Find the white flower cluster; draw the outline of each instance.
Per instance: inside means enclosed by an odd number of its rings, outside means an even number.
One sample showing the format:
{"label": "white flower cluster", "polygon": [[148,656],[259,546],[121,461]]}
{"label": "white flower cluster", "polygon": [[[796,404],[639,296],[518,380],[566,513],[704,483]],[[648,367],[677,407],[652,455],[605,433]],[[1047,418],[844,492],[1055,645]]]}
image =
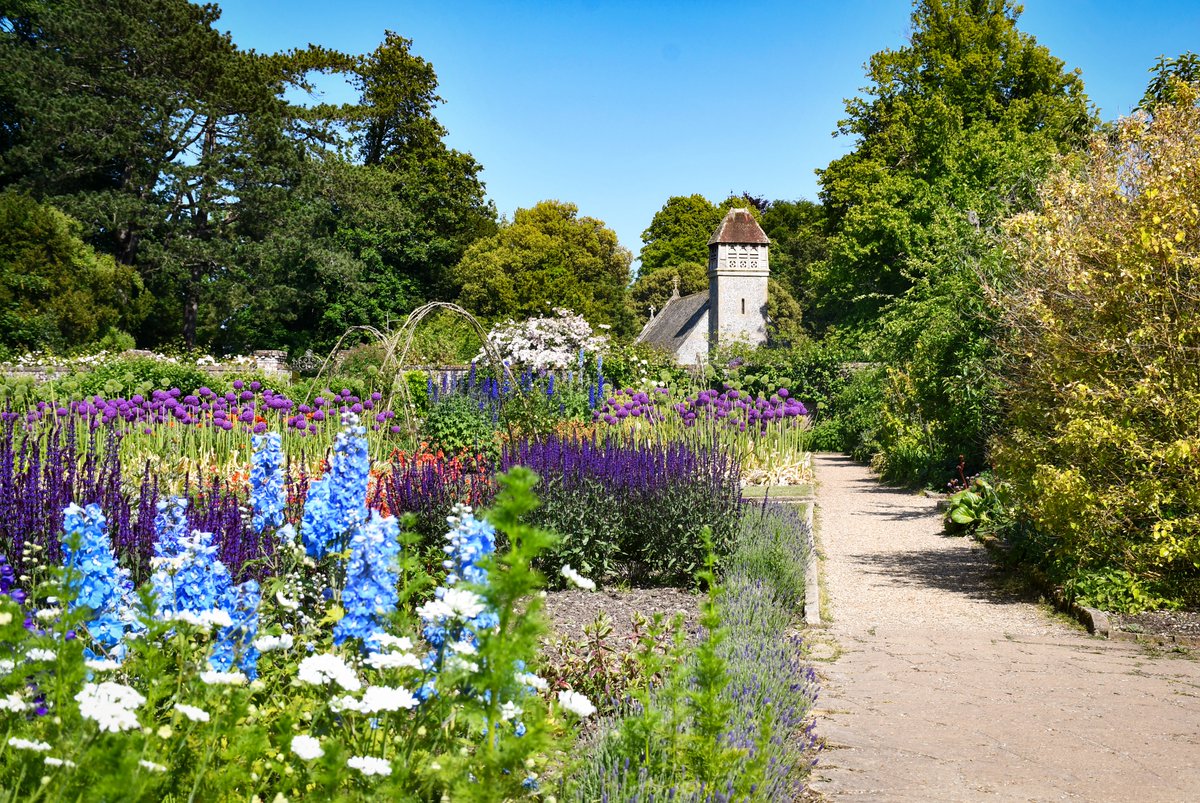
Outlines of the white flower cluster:
{"label": "white flower cluster", "polygon": [[517,673],[514,677],[516,682],[540,692],[544,692],[548,690],[549,686],[548,681],[535,674],[529,673]]}
{"label": "white flower cluster", "polygon": [[281,650],[290,650],[294,644],[294,639],[292,635],[288,634],[283,634],[279,636],[268,635],[260,637],[254,640],[253,645],[258,651],[263,653]]}
{"label": "white flower cluster", "polygon": [[309,761],[317,759],[323,756],[324,752],[318,739],[309,735],[300,734],[294,737],[291,744],[291,748],[292,752],[305,761]]}
{"label": "white flower cluster", "polygon": [[348,695],[333,699],[330,704],[331,709],[336,713],[346,710],[350,710],[369,715],[402,710],[411,710],[417,706],[419,701],[409,690],[401,687],[369,686],[365,691],[360,701]]}
{"label": "white flower cluster", "polygon": [[208,712],[195,706],[179,703],[175,703],[173,707],[188,719],[194,722],[207,722],[211,719]]}
{"label": "white flower cluster", "polygon": [[112,682],[104,682],[99,684],[87,683],[74,699],[79,703],[81,716],[96,722],[101,731],[114,733],[140,728],[134,711],[145,702],[145,698],[134,689],[123,684]]}
{"label": "white flower cluster", "polygon": [[210,685],[243,685],[248,682],[248,676],[237,670],[225,672],[210,670],[200,672],[200,678],[203,683]]}
{"label": "white flower cluster", "polygon": [[370,776],[376,775],[385,776],[389,776],[392,772],[390,762],[385,759],[367,756],[352,756],[347,760],[347,764],[350,768],[358,770],[365,775]]}
{"label": "white flower cluster", "polygon": [[[580,351],[598,352],[608,339],[604,336],[594,336],[591,326],[580,316],[567,309],[557,308],[554,317],[536,317],[519,323],[511,320],[493,327],[488,338],[501,357],[514,367],[538,370],[567,370],[577,365]],[[479,361],[486,359],[486,352],[481,352],[475,359]]]}
{"label": "white flower cluster", "polygon": [[595,713],[597,709],[587,697],[574,691],[566,690],[558,691],[558,700],[561,707],[566,710],[582,718],[585,718]]}
{"label": "white flower cluster", "polygon": [[581,575],[568,564],[564,564],[560,571],[561,575],[571,584],[579,588],[590,591],[596,590],[596,585],[594,581]]}
{"label": "white flower cluster", "polygon": [[44,752],[51,750],[51,745],[45,742],[39,741],[32,741],[17,737],[13,737],[8,740],[8,745],[15,749],[26,750],[37,752]]}
{"label": "white flower cluster", "polygon": [[0,711],[21,712],[26,710],[29,706],[19,693],[13,692],[4,697],[0,698]]}
{"label": "white flower cluster", "polygon": [[417,613],[424,621],[443,621],[453,619],[469,620],[479,615],[484,609],[485,605],[483,599],[473,592],[463,589],[447,589],[440,599],[435,598],[425,603],[417,609]]}
{"label": "white flower cluster", "polygon": [[355,674],[353,669],[349,666],[338,656],[326,653],[306,657],[300,663],[297,674],[298,679],[302,682],[312,685],[323,685],[333,682],[346,691],[358,691],[362,686],[361,682]]}

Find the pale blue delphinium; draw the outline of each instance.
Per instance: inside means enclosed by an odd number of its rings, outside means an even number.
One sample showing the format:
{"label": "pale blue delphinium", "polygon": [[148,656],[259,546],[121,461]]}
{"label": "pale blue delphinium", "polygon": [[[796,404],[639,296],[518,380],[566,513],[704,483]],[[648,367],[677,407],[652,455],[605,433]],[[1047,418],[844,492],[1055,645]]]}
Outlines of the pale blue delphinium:
{"label": "pale blue delphinium", "polygon": [[[443,600],[447,593],[461,582],[484,586],[488,580],[487,571],[478,564],[495,550],[495,528],[488,521],[476,519],[470,507],[460,505],[455,507],[447,520],[451,527],[446,537],[448,544],[443,548],[449,557],[442,564],[449,571],[444,586],[435,589],[435,599]],[[432,646],[440,650],[446,643],[462,642],[477,644],[476,633],[496,627],[499,623],[496,612],[486,607],[460,625],[456,624],[447,630],[445,617],[428,617],[424,620],[423,635]]]}
{"label": "pale blue delphinium", "polygon": [[[106,532],[106,520],[98,505],[90,504],[83,508],[73,504],[64,509],[63,565],[68,571],[67,585],[70,609],[88,608],[94,616],[85,626],[93,642],[119,660],[124,654],[123,638],[130,628],[133,617],[128,613],[126,601],[133,588],[128,571],[117,566]],[[85,652],[89,658],[99,657],[89,647]]]}
{"label": "pale blue delphinium", "polygon": [[321,559],[331,551],[343,548],[345,537],[367,519],[366,497],[369,479],[370,465],[364,427],[360,426],[358,416],[352,413],[343,414],[343,429],[338,433],[326,475],[310,486],[302,519],[301,535],[309,557]]}
{"label": "pale blue delphinium", "polygon": [[398,601],[399,560],[400,550],[398,522],[395,517],[384,517],[371,510],[369,521],[359,526],[350,539],[350,555],[347,567],[345,588],[342,596],[343,618],[336,623],[333,632],[335,644],[340,644],[350,638],[356,638],[366,644],[383,629],[387,618],[395,609]]}
{"label": "pale blue delphinium", "polygon": [[177,618],[180,614],[198,616],[209,613],[223,605],[232,581],[228,570],[217,556],[218,547],[212,543],[213,534],[196,530],[180,540],[178,553],[172,556],[164,556],[154,561],[156,568],[151,580],[153,589],[157,597],[159,617],[163,619]]}
{"label": "pale blue delphinium", "polygon": [[154,556],[160,558],[172,558],[178,555],[182,548],[181,543],[188,531],[186,513],[189,501],[184,497],[177,496],[166,500],[160,500],[157,504],[157,511],[154,521],[156,539],[154,545]]}
{"label": "pale blue delphinium", "polygon": [[229,614],[232,623],[221,628],[213,645],[208,664],[213,671],[229,672],[236,661],[238,667],[251,681],[257,677],[257,661],[260,653],[253,643],[258,632],[261,591],[258,583],[251,579],[237,586],[229,586],[220,607]]}
{"label": "pale blue delphinium", "polygon": [[284,483],[282,441],[280,434],[273,432],[266,435],[254,435],[252,439],[253,451],[250,479],[251,484],[252,527],[256,533],[261,533],[268,527],[279,528],[285,524],[284,513],[286,498]]}

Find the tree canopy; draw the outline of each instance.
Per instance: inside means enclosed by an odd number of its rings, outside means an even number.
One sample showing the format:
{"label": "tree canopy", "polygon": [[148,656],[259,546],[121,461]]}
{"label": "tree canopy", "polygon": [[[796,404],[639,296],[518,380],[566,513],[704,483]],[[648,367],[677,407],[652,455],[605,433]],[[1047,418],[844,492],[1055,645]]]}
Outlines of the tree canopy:
{"label": "tree canopy", "polygon": [[[0,15],[0,184],[48,201],[82,222],[84,239],[122,264],[135,267],[155,296],[155,307],[136,333],[146,345],[172,340],[231,350],[328,344],[350,322],[382,325],[427,299],[452,293],[447,273],[476,238],[494,231],[495,211],[485,198],[476,160],[444,146],[445,131],[435,117],[437,78],[430,64],[411,52],[411,41],[390,32],[371,54],[351,55],[313,46],[272,55],[243,51],[216,29],[219,9],[178,0],[65,0],[59,3],[15,2]],[[342,106],[289,103],[287,90],[310,90],[314,72],[342,76],[359,89],[359,102]]]}
{"label": "tree canopy", "polygon": [[755,205],[745,196],[731,196],[717,206],[698,193],[688,196],[672,196],[655,215],[642,236],[644,244],[640,254],[639,278],[648,277],[662,269],[688,263],[708,264],[708,241],[729,209],[737,207],[750,208],[755,218],[761,221],[761,214]]}
{"label": "tree canopy", "polygon": [[617,334],[630,334],[634,323],[625,301],[625,292],[630,276],[631,253],[619,244],[616,234],[597,219],[579,215],[575,204],[549,200],[516,212],[512,222],[471,246],[454,272],[461,289],[460,304],[485,318],[524,317],[549,314],[554,308],[568,308],[582,315],[592,326],[607,325]]}

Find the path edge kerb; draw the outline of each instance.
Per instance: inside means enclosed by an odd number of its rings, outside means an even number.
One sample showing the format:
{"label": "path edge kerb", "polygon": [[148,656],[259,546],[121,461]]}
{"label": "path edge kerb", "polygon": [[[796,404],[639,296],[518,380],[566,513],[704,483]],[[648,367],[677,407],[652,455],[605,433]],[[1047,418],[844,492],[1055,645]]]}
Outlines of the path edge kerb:
{"label": "path edge kerb", "polygon": [[819,557],[817,551],[814,527],[814,510],[817,503],[813,500],[806,504],[805,523],[807,547],[805,559],[805,585],[804,618],[806,625],[812,627],[821,625],[819,577],[820,573]]}

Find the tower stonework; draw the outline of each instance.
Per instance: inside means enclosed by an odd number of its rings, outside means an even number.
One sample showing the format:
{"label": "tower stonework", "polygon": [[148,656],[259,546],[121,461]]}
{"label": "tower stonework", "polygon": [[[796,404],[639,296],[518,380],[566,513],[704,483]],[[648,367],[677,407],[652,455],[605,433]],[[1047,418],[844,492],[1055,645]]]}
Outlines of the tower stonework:
{"label": "tower stonework", "polygon": [[768,250],[770,241],[748,209],[734,208],[729,211],[709,241],[709,302],[708,323],[710,350],[722,344],[740,343],[756,346],[766,343],[767,303],[769,268]]}

